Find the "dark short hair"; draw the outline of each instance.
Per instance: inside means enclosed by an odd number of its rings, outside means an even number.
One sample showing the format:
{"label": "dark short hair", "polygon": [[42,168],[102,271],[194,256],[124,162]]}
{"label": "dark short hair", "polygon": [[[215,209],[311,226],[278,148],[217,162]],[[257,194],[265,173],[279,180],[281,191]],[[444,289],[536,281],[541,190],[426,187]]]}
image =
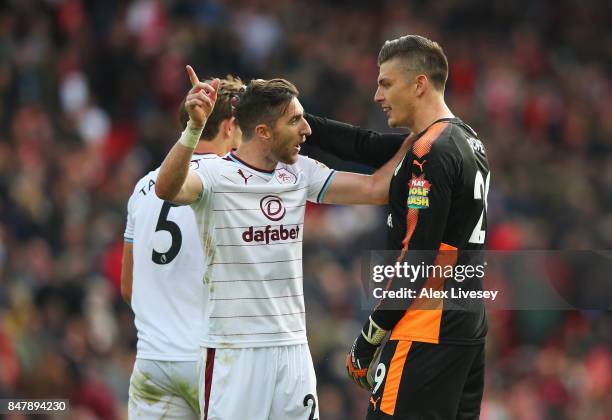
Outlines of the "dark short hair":
{"label": "dark short hair", "polygon": [[284,79],[277,79],[268,80],[256,79],[250,81],[236,106],[235,113],[236,120],[243,133],[243,139],[247,140],[253,137],[255,127],[259,124],[263,123],[273,126],[278,119],[285,113],[288,106],[294,97],[298,96],[299,92],[295,86],[290,82]]}
{"label": "dark short hair", "polygon": [[425,74],[434,86],[436,88],[443,91],[445,86],[448,75],[448,61],[441,46],[434,41],[418,35],[407,35],[396,39],[386,41],[379,52],[378,61],[379,66],[383,63],[396,57],[406,61],[410,70]]}
{"label": "dark short hair", "polygon": [[[240,78],[228,74],[224,79],[220,79],[220,83],[217,94],[217,99],[212,113],[209,117],[201,134],[201,140],[211,141],[216,137],[219,131],[219,126],[222,121],[233,117],[233,104],[244,89],[244,85]],[[189,115],[185,106],[185,99],[183,99],[179,108],[179,120],[182,128],[185,128],[189,119]],[[205,83],[210,83],[212,80],[206,80]]]}

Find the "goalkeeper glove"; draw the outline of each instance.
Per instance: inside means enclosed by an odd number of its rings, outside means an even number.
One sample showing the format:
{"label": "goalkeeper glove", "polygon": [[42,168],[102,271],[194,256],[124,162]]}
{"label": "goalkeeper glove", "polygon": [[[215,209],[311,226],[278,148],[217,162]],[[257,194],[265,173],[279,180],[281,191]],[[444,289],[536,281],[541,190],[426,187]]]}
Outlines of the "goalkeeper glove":
{"label": "goalkeeper glove", "polygon": [[346,358],[346,366],[348,375],[355,381],[357,385],[367,390],[371,390],[371,386],[368,380],[368,370],[377,350],[385,336],[387,332],[378,326],[370,317],[364,326],[360,334],[355,340]]}

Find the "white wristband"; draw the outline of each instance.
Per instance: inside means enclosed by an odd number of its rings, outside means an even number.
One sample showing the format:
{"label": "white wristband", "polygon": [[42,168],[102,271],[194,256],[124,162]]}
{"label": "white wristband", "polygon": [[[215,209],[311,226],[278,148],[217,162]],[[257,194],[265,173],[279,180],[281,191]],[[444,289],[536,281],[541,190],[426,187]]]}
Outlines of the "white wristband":
{"label": "white wristband", "polygon": [[186,147],[191,149],[195,149],[199,141],[204,127],[197,128],[193,128],[190,121],[189,121],[186,128],[182,133],[178,141],[181,144]]}

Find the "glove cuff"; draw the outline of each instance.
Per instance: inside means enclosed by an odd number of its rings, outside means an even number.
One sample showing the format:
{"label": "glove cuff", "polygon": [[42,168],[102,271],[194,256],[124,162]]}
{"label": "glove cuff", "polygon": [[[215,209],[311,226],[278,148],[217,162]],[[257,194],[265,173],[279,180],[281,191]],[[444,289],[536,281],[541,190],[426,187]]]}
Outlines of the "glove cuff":
{"label": "glove cuff", "polygon": [[386,335],[387,331],[378,326],[372,319],[373,318],[369,317],[362,330],[361,334],[364,339],[370,344],[375,346],[379,346]]}

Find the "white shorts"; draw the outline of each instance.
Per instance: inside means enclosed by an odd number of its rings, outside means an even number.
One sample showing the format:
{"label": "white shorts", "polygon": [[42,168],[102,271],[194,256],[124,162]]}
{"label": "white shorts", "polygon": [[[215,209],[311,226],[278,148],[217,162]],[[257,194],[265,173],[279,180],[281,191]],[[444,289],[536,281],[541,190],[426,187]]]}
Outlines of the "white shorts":
{"label": "white shorts", "polygon": [[128,410],[128,420],[143,419],[179,419],[196,420],[199,416],[197,376],[197,362],[160,361],[137,359],[130,380]]}
{"label": "white shorts", "polygon": [[313,420],[319,418],[318,401],[316,390],[316,379],[308,344],[286,346],[230,349],[226,348],[202,348],[199,364],[200,389],[199,400],[202,420]]}

